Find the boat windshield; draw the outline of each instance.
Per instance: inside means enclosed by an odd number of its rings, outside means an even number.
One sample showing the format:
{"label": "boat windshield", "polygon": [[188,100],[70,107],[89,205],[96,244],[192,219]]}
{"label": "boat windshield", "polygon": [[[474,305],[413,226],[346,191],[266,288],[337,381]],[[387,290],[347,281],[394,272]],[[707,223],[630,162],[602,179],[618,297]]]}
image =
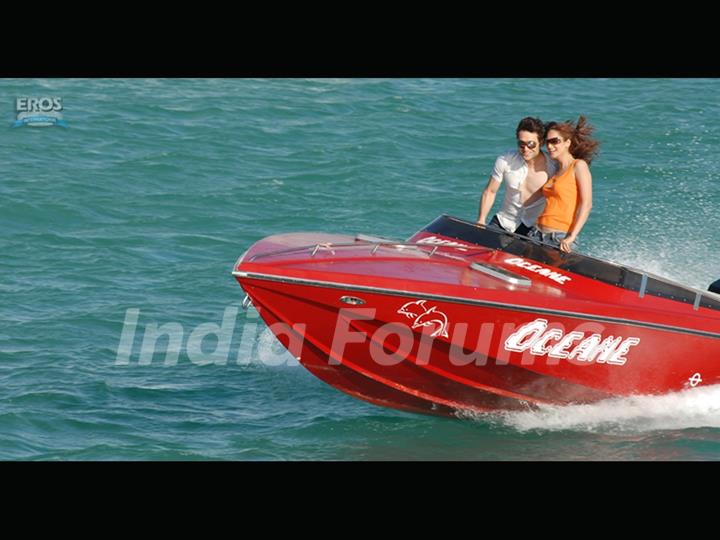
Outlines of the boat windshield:
{"label": "boat windshield", "polygon": [[663,298],[720,311],[720,301],[709,294],[636,269],[602,260],[578,253],[565,253],[554,247],[523,236],[480,225],[447,215],[442,215],[421,230],[423,231],[506,252],[550,266],[569,271],[583,276],[640,293]]}

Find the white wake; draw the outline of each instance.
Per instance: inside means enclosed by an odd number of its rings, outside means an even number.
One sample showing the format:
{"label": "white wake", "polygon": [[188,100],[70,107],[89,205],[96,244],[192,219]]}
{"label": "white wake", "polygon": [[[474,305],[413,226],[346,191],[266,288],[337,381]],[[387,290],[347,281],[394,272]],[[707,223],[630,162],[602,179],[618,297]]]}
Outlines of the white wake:
{"label": "white wake", "polygon": [[720,428],[720,385],[712,385],[659,396],[641,396],[612,399],[585,405],[545,406],[526,411],[485,414],[480,415],[463,413],[463,416],[506,426],[521,432],[536,430],[541,431],[561,431],[566,430],[611,433],[640,433],[662,430],[676,430],[707,427]]}

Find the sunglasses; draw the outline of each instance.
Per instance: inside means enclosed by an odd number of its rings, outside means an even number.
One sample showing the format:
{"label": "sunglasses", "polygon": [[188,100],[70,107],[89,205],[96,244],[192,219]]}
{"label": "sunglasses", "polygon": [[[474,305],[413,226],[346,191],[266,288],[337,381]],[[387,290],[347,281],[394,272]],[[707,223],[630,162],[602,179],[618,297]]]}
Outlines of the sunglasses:
{"label": "sunglasses", "polygon": [[517,141],[518,147],[522,148],[526,147],[532,150],[536,148],[538,144],[534,141],[525,141],[519,140]]}
{"label": "sunglasses", "polygon": [[546,145],[557,145],[559,144],[564,141],[562,139],[558,137],[554,137],[546,140]]}

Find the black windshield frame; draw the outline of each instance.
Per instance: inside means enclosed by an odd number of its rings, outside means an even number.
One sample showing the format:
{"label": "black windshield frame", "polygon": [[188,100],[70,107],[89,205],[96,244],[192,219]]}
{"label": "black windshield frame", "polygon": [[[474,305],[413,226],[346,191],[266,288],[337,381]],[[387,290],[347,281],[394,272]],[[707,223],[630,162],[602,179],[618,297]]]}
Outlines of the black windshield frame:
{"label": "black windshield frame", "polygon": [[524,236],[481,225],[443,214],[425,227],[423,231],[502,251],[602,282],[636,292],[641,290],[644,275],[646,279],[644,294],[658,297],[693,305],[697,302],[699,306],[720,311],[720,301],[700,291],[679,284],[663,278],[621,265],[605,261],[575,252],[565,253],[555,247]]}

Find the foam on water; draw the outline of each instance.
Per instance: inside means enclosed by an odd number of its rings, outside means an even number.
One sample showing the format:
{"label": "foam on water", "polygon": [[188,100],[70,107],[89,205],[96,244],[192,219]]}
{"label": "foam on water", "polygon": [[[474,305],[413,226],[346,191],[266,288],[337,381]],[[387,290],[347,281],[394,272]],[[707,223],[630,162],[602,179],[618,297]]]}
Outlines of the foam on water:
{"label": "foam on water", "polygon": [[634,242],[632,246],[624,243],[620,246],[608,244],[601,245],[599,251],[592,254],[597,257],[626,266],[676,282],[681,285],[692,287],[705,291],[712,282],[720,276],[720,261],[713,260],[718,258],[717,254],[711,253],[697,245],[662,245],[654,244],[646,239]]}
{"label": "foam on water", "polygon": [[464,417],[509,427],[521,432],[536,431],[563,431],[567,430],[610,434],[643,433],[662,430],[676,430],[711,427],[720,429],[720,384],[656,396],[637,396],[606,400],[590,404],[559,406],[541,406],[534,410],[514,412],[479,414],[461,413]]}

